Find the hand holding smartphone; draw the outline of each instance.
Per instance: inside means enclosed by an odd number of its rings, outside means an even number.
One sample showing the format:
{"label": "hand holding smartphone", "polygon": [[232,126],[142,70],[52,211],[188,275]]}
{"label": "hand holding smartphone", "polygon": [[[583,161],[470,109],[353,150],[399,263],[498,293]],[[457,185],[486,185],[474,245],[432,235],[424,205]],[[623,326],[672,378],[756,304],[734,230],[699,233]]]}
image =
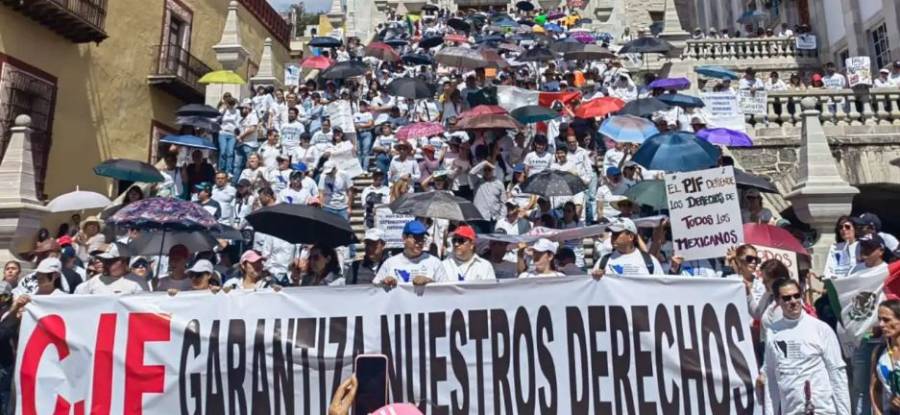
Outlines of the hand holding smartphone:
{"label": "hand holding smartphone", "polygon": [[356,357],[354,370],[358,383],[356,398],[353,408],[353,415],[367,415],[388,404],[388,374],[387,370],[388,360],[385,355],[375,354],[364,354]]}

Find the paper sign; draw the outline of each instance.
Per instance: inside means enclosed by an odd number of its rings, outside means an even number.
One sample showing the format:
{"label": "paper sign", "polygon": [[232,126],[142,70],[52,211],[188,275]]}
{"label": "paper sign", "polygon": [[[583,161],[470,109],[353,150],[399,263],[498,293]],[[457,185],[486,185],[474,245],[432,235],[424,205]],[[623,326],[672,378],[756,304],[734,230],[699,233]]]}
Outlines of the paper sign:
{"label": "paper sign", "polygon": [[741,108],[737,97],[733,92],[723,92],[705,93],[701,94],[701,98],[705,104],[704,108],[709,115],[707,122],[708,128],[726,128],[746,133],[746,124],[744,114]]}
{"label": "paper sign", "polygon": [[688,260],[724,257],[728,249],[742,243],[743,239],[743,229],[733,168],[728,166],[711,169],[680,173],[666,174],[665,178],[671,221],[675,254],[683,257]]}
{"label": "paper sign", "polygon": [[349,101],[345,100],[338,100],[327,105],[324,111],[324,115],[330,118],[332,127],[340,127],[345,134],[356,133],[355,126],[353,119],[353,112]]}
{"label": "paper sign", "polygon": [[817,49],[817,40],[815,34],[800,34],[796,36],[795,45],[796,49],[801,50],[813,50]]}
{"label": "paper sign", "polygon": [[385,248],[391,249],[394,248],[402,248],[403,244],[402,231],[407,222],[415,219],[414,216],[408,215],[393,214],[389,208],[385,205],[381,205],[374,208],[375,215],[374,222],[374,227],[378,229],[382,232],[382,237],[385,242]]}
{"label": "paper sign", "polygon": [[847,73],[847,79],[850,87],[852,88],[858,85],[872,85],[871,62],[869,56],[858,56],[854,57],[846,58],[845,64]]}
{"label": "paper sign", "polygon": [[354,178],[364,173],[358,159],[352,151],[344,151],[332,153],[330,159],[336,164],[339,171],[351,178]]}
{"label": "paper sign", "polygon": [[284,69],[284,82],[286,86],[298,86],[300,78],[300,68],[296,65],[290,64],[292,65],[286,65]]}
{"label": "paper sign", "polygon": [[740,108],[743,114],[767,114],[767,91],[762,91],[740,90],[738,93],[738,100]]}
{"label": "paper sign", "polygon": [[796,252],[758,245],[753,245],[756,249],[761,262],[771,259],[776,259],[786,266],[792,279],[799,281],[799,275],[798,256]]}

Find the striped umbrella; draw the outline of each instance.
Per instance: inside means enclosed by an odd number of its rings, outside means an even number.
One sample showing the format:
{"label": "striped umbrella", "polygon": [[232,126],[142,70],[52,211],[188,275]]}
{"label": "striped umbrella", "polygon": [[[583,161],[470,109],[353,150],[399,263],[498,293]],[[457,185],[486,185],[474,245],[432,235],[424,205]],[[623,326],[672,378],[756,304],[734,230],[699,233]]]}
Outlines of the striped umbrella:
{"label": "striped umbrella", "polygon": [[638,143],[643,143],[646,139],[659,133],[655,125],[650,121],[644,118],[628,115],[623,116],[614,116],[609,118],[602,123],[599,132],[607,136],[616,141]]}
{"label": "striped umbrella", "polygon": [[440,123],[430,122],[420,122],[418,123],[409,124],[398,129],[396,133],[396,138],[402,140],[408,140],[428,137],[441,134],[445,131],[443,127]]}

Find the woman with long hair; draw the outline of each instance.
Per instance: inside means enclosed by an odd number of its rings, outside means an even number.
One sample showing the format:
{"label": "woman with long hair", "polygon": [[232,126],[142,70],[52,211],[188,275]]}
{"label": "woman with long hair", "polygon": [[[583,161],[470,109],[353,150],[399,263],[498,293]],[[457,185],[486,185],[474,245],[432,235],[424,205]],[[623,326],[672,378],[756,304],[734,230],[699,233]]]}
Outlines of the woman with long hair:
{"label": "woman with long hair", "polygon": [[827,258],[822,278],[827,279],[841,278],[845,277],[857,262],[858,248],[856,226],[851,217],[847,215],[843,215],[836,220],[835,231],[835,243],[831,245]]}
{"label": "woman with long hair", "polygon": [[310,249],[308,257],[308,268],[307,272],[302,278],[300,285],[305,286],[336,285],[345,285],[345,281],[341,272],[338,256],[334,248],[326,246],[320,246],[316,245]]}
{"label": "woman with long hair", "polygon": [[390,203],[398,199],[410,191],[410,178],[401,178],[395,181],[391,187],[390,194]]}
{"label": "woman with long hair", "polygon": [[873,414],[900,414],[900,299],[890,299],[880,303],[878,309],[878,327],[882,333],[883,345],[880,349],[873,353],[869,395]]}

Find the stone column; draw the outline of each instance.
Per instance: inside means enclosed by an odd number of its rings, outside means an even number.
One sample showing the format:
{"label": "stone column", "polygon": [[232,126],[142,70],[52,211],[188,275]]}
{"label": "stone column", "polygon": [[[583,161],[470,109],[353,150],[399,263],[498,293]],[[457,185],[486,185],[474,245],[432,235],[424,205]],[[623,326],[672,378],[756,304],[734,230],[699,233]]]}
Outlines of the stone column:
{"label": "stone column", "polygon": [[[239,72],[246,62],[249,53],[241,43],[240,24],[238,13],[239,2],[232,0],[229,4],[221,38],[218,44],[212,47],[216,54],[216,58],[223,69]],[[206,104],[215,107],[225,92],[229,92],[234,97],[239,100],[248,95],[243,87],[239,85],[209,84],[206,89]]]}
{"label": "stone column", "polygon": [[259,63],[259,68],[256,75],[249,80],[254,87],[261,85],[279,87],[283,84],[280,78],[275,71],[275,63],[272,48],[272,39],[268,37],[264,40],[264,44]]}
{"label": "stone column", "polygon": [[16,117],[7,148],[0,165],[0,263],[12,260],[22,261],[17,254],[31,250],[35,235],[41,226],[41,219],[47,212],[38,198],[35,185],[35,174],[30,133],[31,118],[27,115],[20,115]]}
{"label": "stone column", "polygon": [[[679,49],[683,49],[686,45],[685,41],[690,38],[690,34],[684,30],[681,24],[674,1],[675,0],[666,0],[665,4],[664,23],[663,31],[660,33],[659,37],[668,41]],[[708,23],[711,19],[707,19]]]}
{"label": "stone column", "polygon": [[820,113],[816,108],[818,100],[812,97],[802,99],[803,112],[802,141],[798,157],[799,169],[795,185],[785,199],[792,203],[794,211],[799,219],[808,224],[818,232],[819,237],[812,249],[812,270],[821,276],[830,246],[835,242],[834,233],[834,224],[840,216],[850,214],[854,195],[860,193],[858,189],[850,185],[840,174],[830,148],[819,118]]}
{"label": "stone column", "polygon": [[[332,0],[330,9],[326,15],[328,19],[332,26],[335,30],[340,32],[340,37],[343,38],[344,34],[344,28],[345,18],[344,9],[341,3],[341,0]],[[319,36],[328,36],[331,34],[325,33],[320,33]]]}

